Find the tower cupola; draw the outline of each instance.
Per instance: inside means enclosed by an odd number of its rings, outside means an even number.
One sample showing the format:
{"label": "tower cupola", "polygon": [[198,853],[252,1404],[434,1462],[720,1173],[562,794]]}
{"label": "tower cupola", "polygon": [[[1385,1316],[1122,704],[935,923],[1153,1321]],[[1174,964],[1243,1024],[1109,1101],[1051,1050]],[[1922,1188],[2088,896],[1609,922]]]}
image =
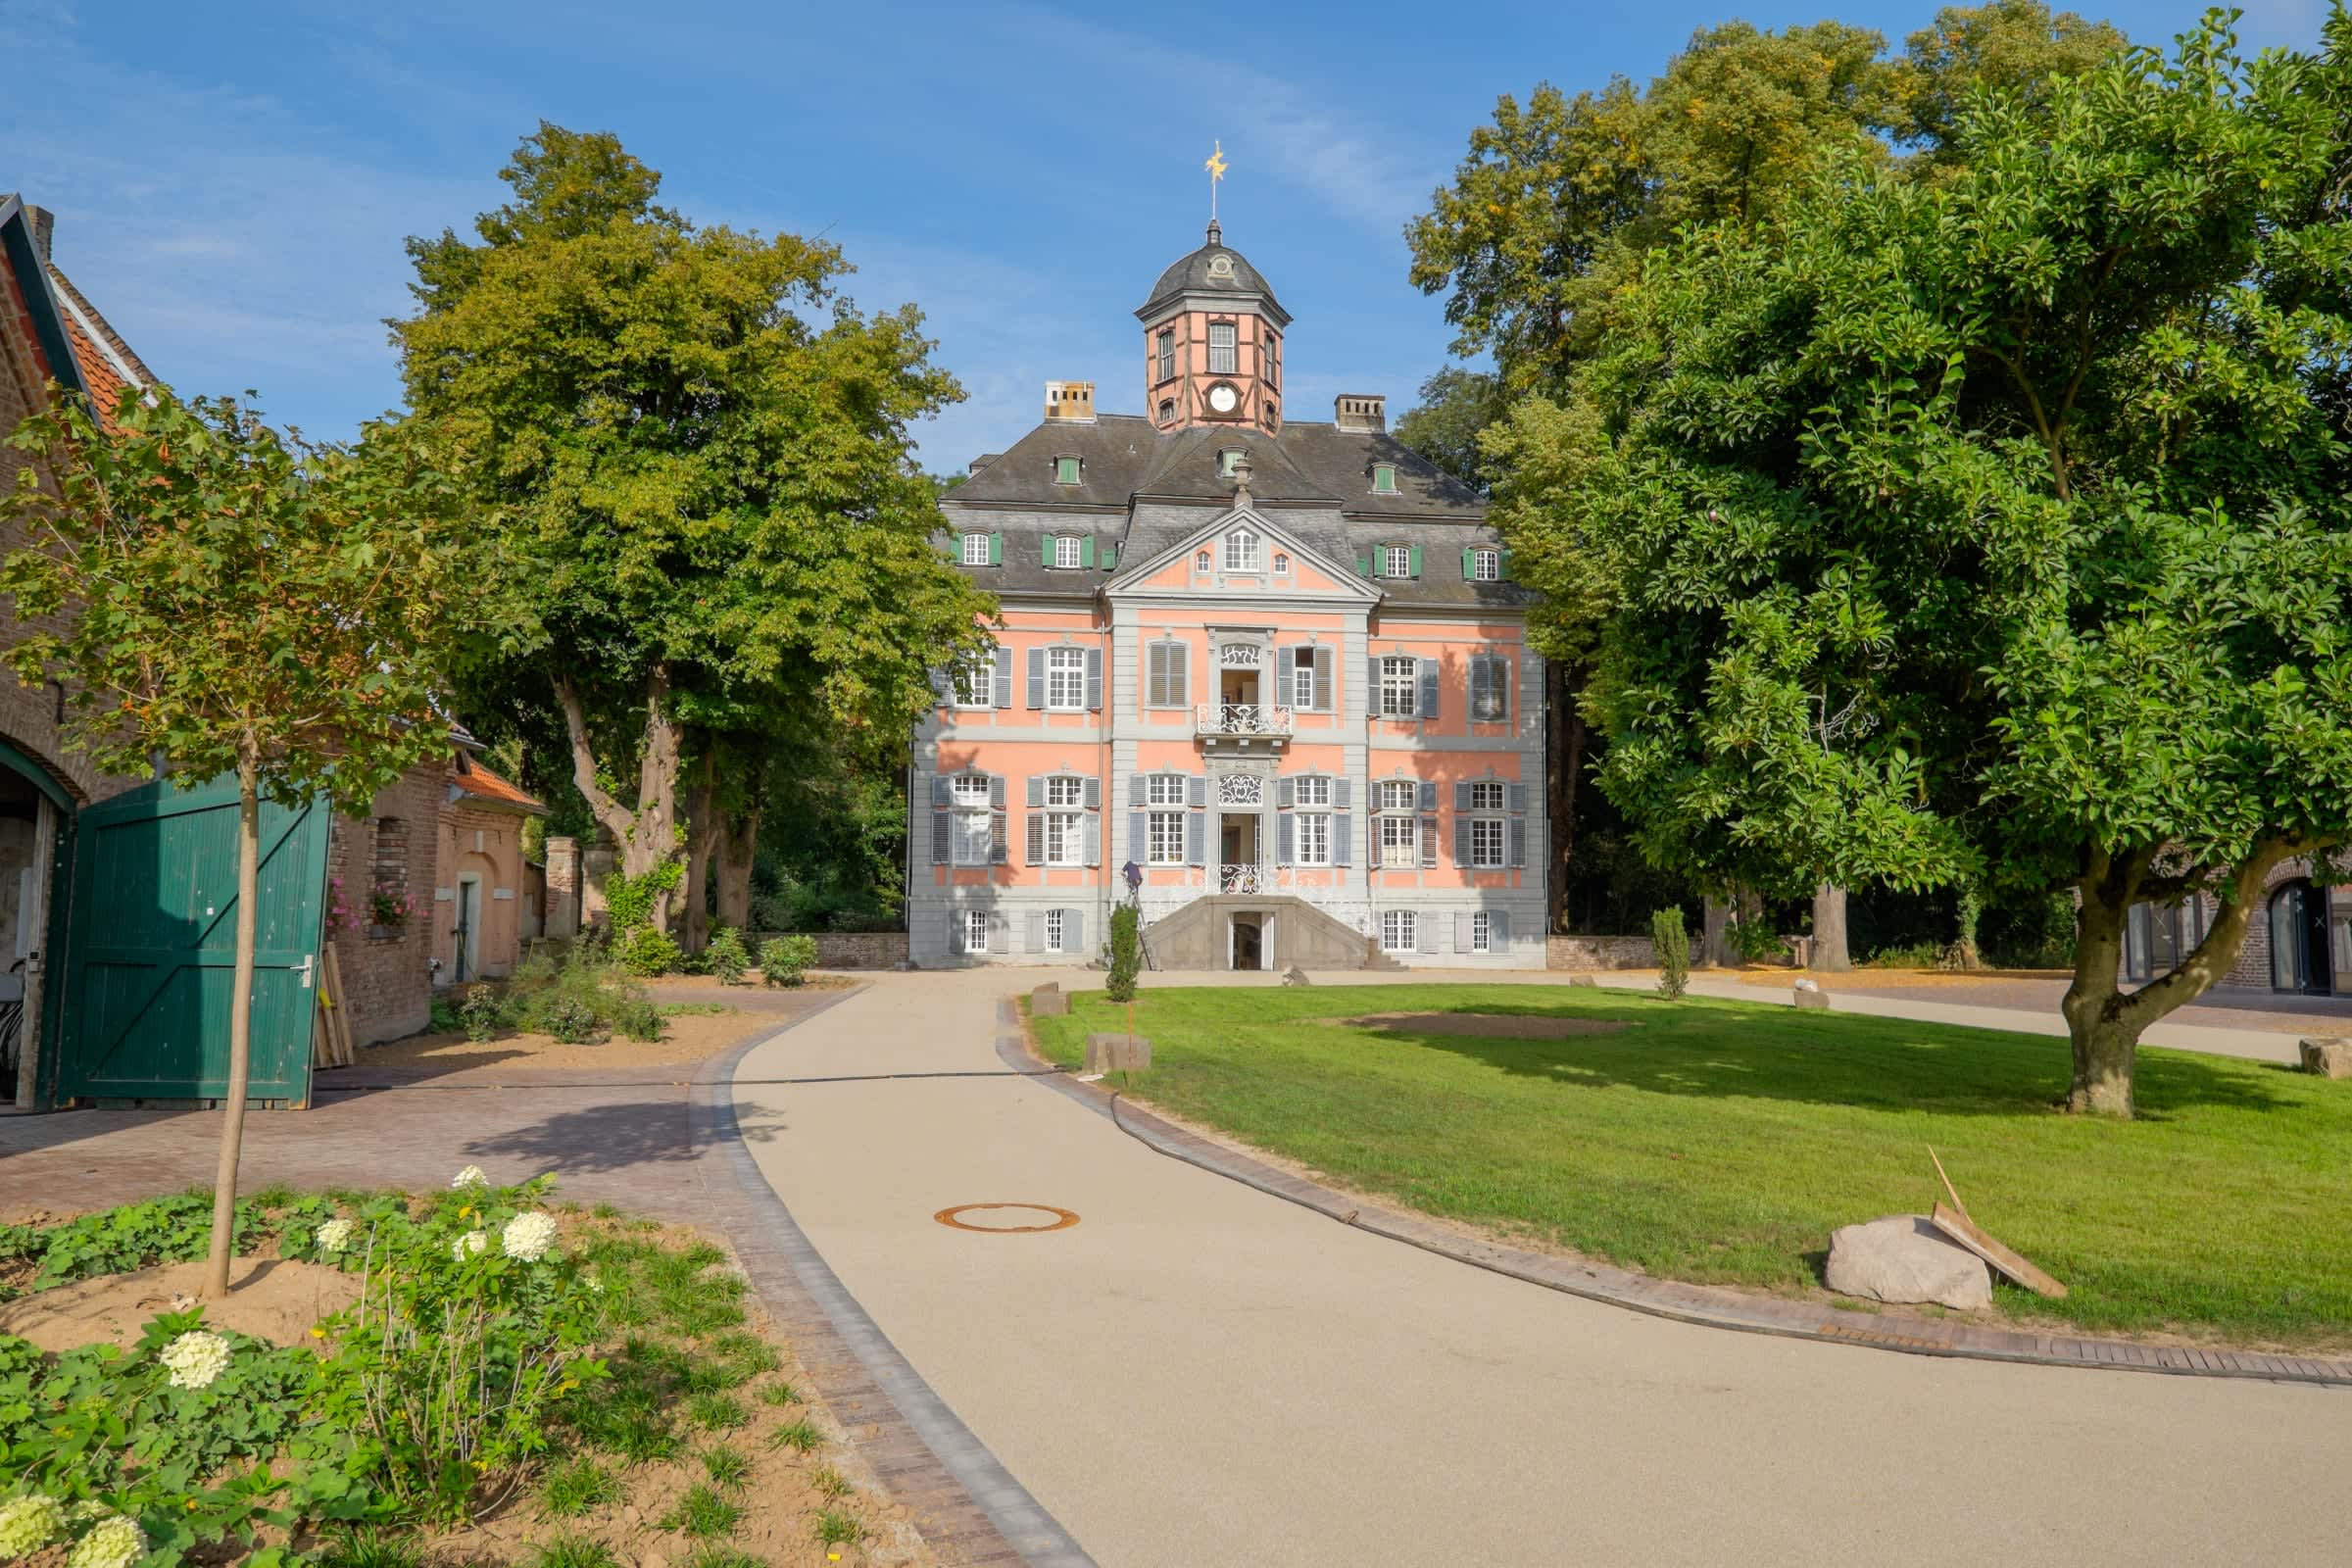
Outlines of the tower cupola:
{"label": "tower cupola", "polygon": [[1212,219],[1203,245],[1166,268],[1137,315],[1143,326],[1146,358],[1147,408],[1157,429],[1171,431],[1201,425],[1242,425],[1272,433],[1280,430],[1283,334],[1291,319],[1262,275],[1238,252],[1224,245],[1221,226]]}

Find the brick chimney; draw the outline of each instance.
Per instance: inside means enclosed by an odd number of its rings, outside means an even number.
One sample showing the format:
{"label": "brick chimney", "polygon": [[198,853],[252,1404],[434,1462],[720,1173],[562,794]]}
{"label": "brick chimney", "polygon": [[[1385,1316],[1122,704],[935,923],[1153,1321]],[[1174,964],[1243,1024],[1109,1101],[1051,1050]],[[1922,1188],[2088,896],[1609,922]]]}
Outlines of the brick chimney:
{"label": "brick chimney", "polygon": [[1335,399],[1335,425],[1342,430],[1386,432],[1385,395],[1342,394]]}
{"label": "brick chimney", "polygon": [[1092,381],[1056,381],[1046,383],[1045,402],[1045,419],[1050,422],[1096,423],[1095,385]]}
{"label": "brick chimney", "polygon": [[32,244],[40,261],[45,265],[50,264],[52,238],[55,220],[52,212],[40,207],[25,203],[24,211],[27,220]]}

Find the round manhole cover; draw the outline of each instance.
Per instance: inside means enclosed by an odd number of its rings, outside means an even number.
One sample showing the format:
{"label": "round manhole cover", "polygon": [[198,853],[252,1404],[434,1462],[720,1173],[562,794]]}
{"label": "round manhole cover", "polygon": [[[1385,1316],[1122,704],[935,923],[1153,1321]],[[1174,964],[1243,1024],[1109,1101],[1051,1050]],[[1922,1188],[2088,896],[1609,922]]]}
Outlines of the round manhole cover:
{"label": "round manhole cover", "polygon": [[1008,1234],[1046,1232],[1067,1228],[1079,1222],[1079,1215],[1069,1210],[1052,1205],[1016,1202],[989,1202],[957,1205],[937,1211],[933,1217],[940,1223],[959,1230]]}

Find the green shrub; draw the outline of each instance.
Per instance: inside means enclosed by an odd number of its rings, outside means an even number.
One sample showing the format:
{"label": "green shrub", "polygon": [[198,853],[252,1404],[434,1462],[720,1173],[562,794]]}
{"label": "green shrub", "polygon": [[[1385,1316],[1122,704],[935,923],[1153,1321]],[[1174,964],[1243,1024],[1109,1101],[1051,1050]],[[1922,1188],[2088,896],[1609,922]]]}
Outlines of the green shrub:
{"label": "green shrub", "polygon": [[457,1010],[462,1027],[468,1041],[475,1043],[489,1042],[507,1022],[504,1003],[490,986],[483,985],[469,987],[460,998]]}
{"label": "green shrub", "polygon": [[1788,950],[1781,937],[1758,912],[1747,918],[1729,922],[1726,927],[1726,940],[1731,950],[1746,962],[1766,962],[1776,960],[1786,960]]}
{"label": "green shrub", "polygon": [[804,934],[769,938],[760,945],[760,963],[763,983],[772,986],[797,986],[803,983],[806,970],[816,962],[817,951],[814,937]]}
{"label": "green shrub", "polygon": [[726,986],[740,984],[751,965],[751,956],[740,933],[733,928],[721,925],[713,931],[702,956],[709,972]]}
{"label": "green shrub", "polygon": [[567,1045],[591,1043],[616,1032],[632,1039],[661,1039],[661,1015],[648,991],[612,958],[601,944],[583,939],[560,955],[547,950],[536,951],[518,965],[506,990],[506,1015],[514,1027],[548,1035]]}
{"label": "green shrub", "polygon": [[1141,966],[1140,911],[1131,904],[1115,906],[1110,921],[1109,956],[1105,994],[1113,1002],[1130,1002],[1135,998]]}
{"label": "green shrub", "polygon": [[612,930],[625,932],[651,924],[657,898],[679,887],[685,869],[682,860],[671,860],[636,878],[631,878],[618,871],[608,874],[605,886],[607,905]]}
{"label": "green shrub", "polygon": [[614,941],[614,956],[625,970],[638,977],[650,977],[668,973],[678,968],[682,956],[677,944],[668,934],[651,925],[640,925],[622,930]]}
{"label": "green shrub", "polygon": [[1668,1000],[1680,999],[1687,989],[1689,969],[1689,937],[1680,906],[1674,906],[1654,911],[1651,922],[1653,945],[1660,971],[1657,989],[1659,995]]}
{"label": "green shrub", "polygon": [[464,1022],[457,1010],[446,999],[435,997],[430,1004],[429,1031],[438,1034],[458,1033],[464,1029]]}
{"label": "green shrub", "polygon": [[1941,964],[1945,950],[1931,942],[1917,942],[1909,944],[1884,947],[1877,950],[1861,962],[1867,967],[1890,967],[1923,968],[1936,967]]}

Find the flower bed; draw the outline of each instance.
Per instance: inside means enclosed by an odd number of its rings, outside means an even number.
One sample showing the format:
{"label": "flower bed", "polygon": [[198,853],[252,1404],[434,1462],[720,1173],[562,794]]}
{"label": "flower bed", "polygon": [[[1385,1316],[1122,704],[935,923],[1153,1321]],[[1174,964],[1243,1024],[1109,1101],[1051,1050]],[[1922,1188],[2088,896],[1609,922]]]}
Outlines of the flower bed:
{"label": "flower bed", "polygon": [[[897,1508],[822,1461],[828,1440],[775,1347],[747,1328],[743,1282],[717,1249],[644,1222],[552,1206],[547,1179],[496,1190],[471,1166],[443,1194],[329,1198],[269,1195],[240,1208],[239,1243],[252,1249],[273,1235],[279,1257],[352,1278],[351,1303],[277,1345],[208,1321],[202,1303],[180,1302],[147,1320],[135,1345],[86,1344],[53,1354],[0,1332],[0,1559],[66,1568],[169,1568],[181,1562],[408,1568],[438,1562],[611,1568],[654,1554],[734,1568],[766,1560],[746,1546],[818,1559],[928,1560]],[[201,1254],[210,1218],[190,1200],[162,1200],[50,1226],[0,1229],[0,1280],[39,1293]]]}

